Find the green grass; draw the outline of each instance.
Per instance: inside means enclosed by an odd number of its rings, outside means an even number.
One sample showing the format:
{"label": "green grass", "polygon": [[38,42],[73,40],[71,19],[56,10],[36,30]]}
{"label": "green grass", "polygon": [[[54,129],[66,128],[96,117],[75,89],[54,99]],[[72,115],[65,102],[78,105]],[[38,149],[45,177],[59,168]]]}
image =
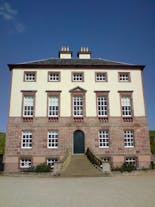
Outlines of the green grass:
{"label": "green grass", "polygon": [[0,154],[4,154],[5,150],[5,133],[1,133],[0,131]]}
{"label": "green grass", "polygon": [[151,152],[153,154],[155,154],[155,131],[151,130],[153,131],[149,131],[150,140]]}

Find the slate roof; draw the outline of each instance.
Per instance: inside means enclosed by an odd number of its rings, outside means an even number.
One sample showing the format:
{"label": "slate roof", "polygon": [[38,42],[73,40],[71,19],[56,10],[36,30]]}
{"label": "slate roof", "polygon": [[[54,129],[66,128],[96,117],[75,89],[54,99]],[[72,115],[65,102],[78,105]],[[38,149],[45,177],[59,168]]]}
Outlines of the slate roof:
{"label": "slate roof", "polygon": [[16,64],[10,64],[8,65],[10,69],[10,70],[14,68],[19,68],[24,67],[22,68],[32,67],[36,68],[37,67],[58,67],[79,67],[85,66],[90,67],[95,67],[99,68],[103,67],[107,67],[109,68],[114,66],[118,68],[118,67],[123,68],[121,67],[130,68],[138,68],[142,69],[145,67],[142,65],[135,65],[126,63],[118,62],[113,61],[100,58],[81,59],[76,58],[76,59],[73,58],[69,59],[51,58],[47,59],[30,62],[28,62]]}
{"label": "slate roof", "polygon": [[69,59],[62,59],[54,58],[50,58],[48,59],[35,61],[33,62],[28,62],[23,64],[29,64],[36,65],[34,64],[45,65],[131,65],[131,64],[116,62],[112,61],[99,58],[83,59],[71,59],[73,58]]}

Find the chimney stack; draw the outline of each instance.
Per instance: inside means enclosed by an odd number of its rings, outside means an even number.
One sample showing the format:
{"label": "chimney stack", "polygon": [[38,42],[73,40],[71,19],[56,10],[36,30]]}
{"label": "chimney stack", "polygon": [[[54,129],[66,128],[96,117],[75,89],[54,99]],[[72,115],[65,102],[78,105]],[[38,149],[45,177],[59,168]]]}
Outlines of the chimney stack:
{"label": "chimney stack", "polygon": [[91,53],[88,48],[89,47],[81,47],[80,50],[77,55],[79,59],[90,59],[91,57]]}
{"label": "chimney stack", "polygon": [[59,52],[59,58],[62,59],[71,59],[72,55],[72,53],[69,48],[70,47],[61,47],[61,50]]}

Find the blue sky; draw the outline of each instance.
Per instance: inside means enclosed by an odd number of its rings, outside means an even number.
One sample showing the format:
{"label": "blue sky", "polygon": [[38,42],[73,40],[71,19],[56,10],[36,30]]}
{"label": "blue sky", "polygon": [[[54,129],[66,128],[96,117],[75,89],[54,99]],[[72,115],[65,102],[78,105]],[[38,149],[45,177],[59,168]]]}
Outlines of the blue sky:
{"label": "blue sky", "polygon": [[144,64],[146,67],[143,74],[146,104],[149,129],[155,129],[155,96],[153,91],[155,90],[155,4],[155,0],[68,0],[0,0],[0,98],[0,131],[6,131],[9,104],[10,82],[10,73],[6,64],[13,63],[18,63],[58,56],[58,51],[61,46],[69,46],[73,52],[74,57],[81,46],[88,46],[91,51],[94,58],[97,57],[136,64]]}

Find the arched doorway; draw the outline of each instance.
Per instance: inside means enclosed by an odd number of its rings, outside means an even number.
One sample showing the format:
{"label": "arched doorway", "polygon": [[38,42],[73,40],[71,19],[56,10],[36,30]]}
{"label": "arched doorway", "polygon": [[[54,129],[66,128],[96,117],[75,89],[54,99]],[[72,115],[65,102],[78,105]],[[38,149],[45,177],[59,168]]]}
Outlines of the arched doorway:
{"label": "arched doorway", "polygon": [[80,130],[76,130],[73,135],[73,153],[76,154],[81,154],[85,152],[85,143],[84,132]]}

